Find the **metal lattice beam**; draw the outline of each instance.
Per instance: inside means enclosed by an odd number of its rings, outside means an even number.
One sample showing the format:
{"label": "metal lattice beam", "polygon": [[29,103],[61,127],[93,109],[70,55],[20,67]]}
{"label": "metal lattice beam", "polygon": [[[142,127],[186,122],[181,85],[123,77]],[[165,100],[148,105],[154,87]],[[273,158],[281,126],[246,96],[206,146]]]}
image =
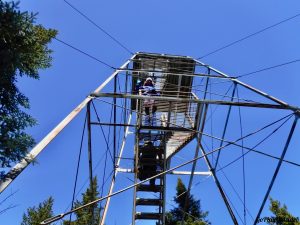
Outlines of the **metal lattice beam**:
{"label": "metal lattice beam", "polygon": [[[79,114],[82,110],[93,98],[94,97],[88,96],[63,120],[45,137],[18,163],[0,180],[0,193],[2,193],[13,180],[32,162],[44,149],[74,118]],[[120,72],[117,70],[106,79],[95,91],[95,92],[99,92],[103,90],[103,88]],[[131,61],[137,55],[134,55],[122,65],[121,68],[125,68]]]}

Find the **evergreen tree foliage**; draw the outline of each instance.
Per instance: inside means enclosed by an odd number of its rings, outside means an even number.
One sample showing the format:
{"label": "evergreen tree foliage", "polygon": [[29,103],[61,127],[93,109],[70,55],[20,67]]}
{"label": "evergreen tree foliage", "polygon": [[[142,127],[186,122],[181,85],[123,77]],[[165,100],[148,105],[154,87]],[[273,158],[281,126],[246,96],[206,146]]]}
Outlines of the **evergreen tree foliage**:
{"label": "evergreen tree foliage", "polygon": [[27,213],[24,213],[23,218],[21,225],[38,225],[43,221],[48,218],[53,217],[53,213],[52,209],[54,200],[53,199],[51,196],[50,198],[39,204],[38,207],[31,207],[27,209]]}
{"label": "evergreen tree foliage", "polygon": [[[184,215],[184,224],[187,225],[201,225],[210,224],[206,219],[208,212],[205,212],[201,210],[200,200],[196,200],[191,194],[187,192],[187,189],[180,178],[179,178],[177,182],[176,192],[176,197],[174,197],[174,200],[177,205],[177,207],[176,207],[166,214],[166,225],[180,225]],[[186,205],[185,207],[186,197],[188,200]],[[184,212],[183,214],[184,210],[186,210],[185,213]]]}
{"label": "evergreen tree foliage", "polygon": [[287,207],[284,203],[283,207],[280,202],[271,198],[270,199],[270,206],[269,208],[270,210],[274,216],[271,217],[266,219],[264,218],[262,218],[266,220],[267,221],[263,221],[270,225],[300,225],[299,216],[298,218],[294,216],[289,212],[288,211]]}
{"label": "evergreen tree foliage", "polygon": [[51,57],[51,51],[47,46],[51,39],[56,36],[56,31],[52,29],[46,29],[41,25],[35,25],[36,14],[19,11],[18,3],[0,1],[0,167],[9,167],[11,163],[18,161],[25,156],[29,148],[33,147],[34,143],[34,139],[24,131],[28,127],[32,126],[36,124],[36,120],[23,111],[29,109],[29,101],[27,97],[21,93],[16,84],[19,77],[25,76],[39,80],[38,70],[50,67]]}
{"label": "evergreen tree foliage", "polygon": [[[99,225],[100,219],[100,207],[98,203],[95,204],[89,207],[84,208],[75,212],[76,219],[72,221],[66,220],[63,223],[63,225]],[[93,180],[92,191],[90,187],[86,190],[86,192],[82,194],[82,200],[80,201],[77,200],[74,205],[74,208],[77,208],[90,202],[95,200],[100,197],[99,196],[97,181],[97,180],[96,176]],[[94,212],[94,219],[93,217],[93,213],[91,212]]]}

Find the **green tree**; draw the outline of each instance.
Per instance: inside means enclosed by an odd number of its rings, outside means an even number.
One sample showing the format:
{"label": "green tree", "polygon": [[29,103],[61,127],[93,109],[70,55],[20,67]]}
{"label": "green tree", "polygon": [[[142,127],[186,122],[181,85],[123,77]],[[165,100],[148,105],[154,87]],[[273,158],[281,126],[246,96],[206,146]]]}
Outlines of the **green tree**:
{"label": "green tree", "polygon": [[46,29],[41,25],[35,25],[36,14],[25,12],[20,12],[18,3],[0,1],[0,167],[9,167],[11,163],[16,162],[23,158],[31,147],[35,144],[34,139],[24,131],[25,129],[36,124],[36,120],[23,111],[28,110],[30,106],[28,98],[22,94],[17,86],[18,77],[26,76],[35,79],[39,79],[39,69],[50,68],[51,57],[50,55],[52,51],[46,46],[57,33],[54,29]]}
{"label": "green tree", "polygon": [[286,205],[284,203],[283,207],[280,202],[271,198],[270,199],[270,206],[269,208],[273,215],[272,217],[266,219],[267,224],[272,225],[300,225],[299,217],[295,217],[290,213],[289,213]]}
{"label": "green tree", "polygon": [[[72,221],[66,220],[63,223],[63,225],[98,225],[100,221],[100,209],[101,211],[99,204],[95,204],[84,208],[75,212],[76,219]],[[80,201],[77,200],[74,205],[74,208],[77,208],[97,199],[99,196],[97,181],[97,180],[96,176],[93,180],[93,184],[91,189],[90,186],[86,191],[86,192],[82,194],[82,200]]]}
{"label": "green tree", "polygon": [[[201,210],[200,200],[196,200],[188,191],[187,193],[187,189],[180,178],[179,178],[177,182],[176,191],[177,191],[176,196],[174,200],[177,205],[177,207],[176,207],[166,214],[166,225],[180,225],[184,215],[184,224],[187,225],[201,225],[210,224],[210,223],[206,218],[209,212],[205,212]],[[185,206],[186,198],[188,200],[186,205]],[[187,213],[184,213],[184,209],[185,211]]]}
{"label": "green tree", "polygon": [[27,209],[27,213],[24,213],[23,218],[21,225],[38,225],[43,221],[53,216],[53,210],[52,212],[53,203],[54,201],[52,197],[50,197],[42,203],[40,203],[38,207],[31,207]]}

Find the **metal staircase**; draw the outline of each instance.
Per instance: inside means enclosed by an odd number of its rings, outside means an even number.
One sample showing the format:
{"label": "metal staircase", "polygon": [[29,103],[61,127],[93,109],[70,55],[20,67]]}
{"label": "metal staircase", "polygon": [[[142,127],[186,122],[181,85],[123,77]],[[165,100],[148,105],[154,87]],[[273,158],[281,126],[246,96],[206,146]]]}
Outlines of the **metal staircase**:
{"label": "metal staircase", "polygon": [[[147,131],[148,136],[145,135],[145,132],[141,126],[137,135],[139,145],[137,146],[135,158],[135,182],[143,180],[158,174],[166,169],[165,148],[164,144],[165,134],[159,131],[159,136],[157,137],[158,132],[154,131]],[[134,201],[133,224],[135,223],[135,220],[153,220],[157,221],[157,224],[164,224],[164,207],[165,193],[164,189],[165,185],[165,175],[163,175],[151,180],[146,184],[142,184],[135,187],[134,192]],[[149,139],[148,138],[150,134],[153,138],[153,140]]]}
{"label": "metal staircase", "polygon": [[[155,100],[156,112],[153,113],[151,108],[149,115],[146,115],[144,102],[146,100],[136,99],[131,100],[131,107],[138,112],[137,116],[135,150],[135,164],[134,168],[135,176],[135,183],[146,179],[166,170],[172,155],[176,153],[190,142],[196,135],[195,129],[197,125],[198,118],[199,104],[195,104],[188,102],[177,102],[165,100]],[[133,94],[140,95],[136,87],[136,82],[143,82],[149,75],[155,82],[155,88],[159,94],[159,97],[170,97],[190,99],[195,98],[191,91],[191,86],[193,77],[186,74],[194,74],[194,61],[187,57],[173,57],[160,55],[138,54],[133,63],[133,72],[134,76],[132,85],[133,89]],[[163,225],[165,218],[165,200],[166,176],[165,174],[155,179],[135,187],[134,191],[133,214],[133,220],[132,224],[134,225],[136,220],[153,220],[158,225]],[[176,75],[171,74],[176,73]]]}

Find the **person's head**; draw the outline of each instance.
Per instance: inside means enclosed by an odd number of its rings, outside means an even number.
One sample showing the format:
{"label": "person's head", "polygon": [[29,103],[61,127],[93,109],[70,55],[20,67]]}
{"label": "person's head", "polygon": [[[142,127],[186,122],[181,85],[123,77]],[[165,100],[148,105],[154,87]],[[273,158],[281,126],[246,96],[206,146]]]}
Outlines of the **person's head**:
{"label": "person's head", "polygon": [[144,84],[147,85],[154,85],[153,82],[152,78],[149,77],[146,79]]}

